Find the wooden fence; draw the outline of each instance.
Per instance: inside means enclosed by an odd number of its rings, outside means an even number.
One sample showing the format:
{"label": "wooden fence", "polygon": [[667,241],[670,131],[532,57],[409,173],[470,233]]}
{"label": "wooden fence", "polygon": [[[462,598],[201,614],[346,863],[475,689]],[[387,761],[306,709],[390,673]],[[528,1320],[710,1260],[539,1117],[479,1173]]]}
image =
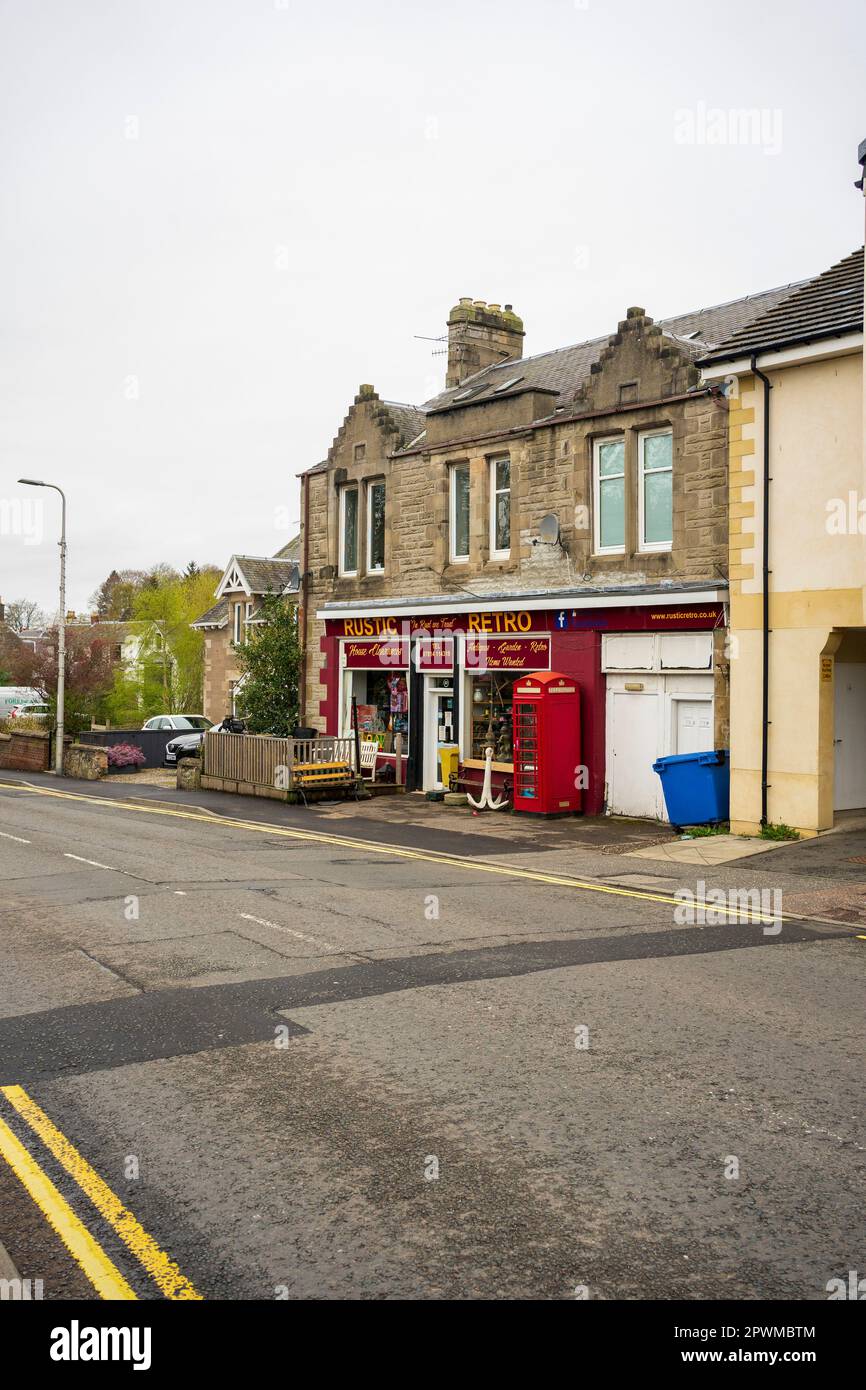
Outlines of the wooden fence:
{"label": "wooden fence", "polygon": [[297,763],[344,760],[355,766],[355,746],[353,737],[321,737],[309,740],[298,740],[264,735],[208,733],[203,740],[202,757],[202,779],[216,779],[279,791],[291,790],[292,784],[292,767]]}

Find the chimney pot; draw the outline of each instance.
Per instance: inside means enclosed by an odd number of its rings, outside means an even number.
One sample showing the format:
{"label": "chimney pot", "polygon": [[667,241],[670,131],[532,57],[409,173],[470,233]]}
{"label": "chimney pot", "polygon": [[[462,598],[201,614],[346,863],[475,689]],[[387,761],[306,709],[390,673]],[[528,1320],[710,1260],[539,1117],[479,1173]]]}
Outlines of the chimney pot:
{"label": "chimney pot", "polygon": [[488,303],[484,300],[461,297],[458,304],[451,310],[448,320],[448,358],[446,388],[452,388],[462,383],[466,378],[487,367],[518,359],[522,356],[524,333],[522,320],[514,313],[511,305],[506,305],[504,312],[499,303]]}

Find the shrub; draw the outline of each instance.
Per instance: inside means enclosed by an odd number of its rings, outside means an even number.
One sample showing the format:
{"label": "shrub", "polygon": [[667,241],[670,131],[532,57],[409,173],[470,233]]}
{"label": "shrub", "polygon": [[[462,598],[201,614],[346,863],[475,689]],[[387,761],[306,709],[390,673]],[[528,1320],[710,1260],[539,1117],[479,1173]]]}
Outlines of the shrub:
{"label": "shrub", "polygon": [[144,753],[137,746],[121,743],[107,747],[107,759],[109,767],[142,767],[146,761]]}
{"label": "shrub", "polygon": [[761,837],[769,840],[796,841],[801,838],[798,831],[783,823],[777,824],[770,824],[768,823],[761,828]]}

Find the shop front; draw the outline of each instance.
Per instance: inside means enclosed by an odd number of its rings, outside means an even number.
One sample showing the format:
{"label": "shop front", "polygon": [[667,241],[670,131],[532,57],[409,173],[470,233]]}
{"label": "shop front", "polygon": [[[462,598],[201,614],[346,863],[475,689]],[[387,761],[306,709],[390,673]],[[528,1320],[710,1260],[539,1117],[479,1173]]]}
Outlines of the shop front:
{"label": "shop front", "polygon": [[[712,685],[712,630],[722,624],[724,609],[718,602],[687,606],[655,596],[655,602],[567,608],[507,608],[500,603],[485,609],[386,614],[355,609],[319,610],[326,623],[321,679],[327,693],[319,711],[328,733],[351,734],[354,703],[361,735],[380,744],[379,765],[395,767],[398,747],[403,761],[401,781],[411,790],[432,790],[441,784],[441,753],[457,748],[460,789],[480,789],[487,748],[492,749],[494,789],[511,795],[514,779],[514,736],[512,706],[515,683],[527,675],[555,670],[575,679],[579,690],[585,812],[596,815],[605,809],[607,796],[606,762],[618,756],[616,747],[606,746],[609,671],[624,682],[625,667],[612,665],[621,649],[605,638],[633,633],[704,632],[710,637],[694,646]],[[657,740],[639,752],[640,761],[652,761],[660,752]]]}

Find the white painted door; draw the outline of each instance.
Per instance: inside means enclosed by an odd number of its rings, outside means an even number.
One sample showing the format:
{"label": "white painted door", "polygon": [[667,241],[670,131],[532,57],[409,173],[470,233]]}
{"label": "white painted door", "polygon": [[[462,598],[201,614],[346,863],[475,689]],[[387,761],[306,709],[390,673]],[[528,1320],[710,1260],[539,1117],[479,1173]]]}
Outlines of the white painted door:
{"label": "white painted door", "polygon": [[608,710],[610,725],[608,732],[608,810],[614,814],[655,818],[663,815],[660,780],[652,767],[659,745],[659,729],[662,704],[661,691],[653,690],[640,692],[611,690]]}
{"label": "white painted door", "polygon": [[836,662],[835,667],[835,782],[834,809],[841,810],[866,807],[866,664]]}
{"label": "white painted door", "polygon": [[675,708],[674,738],[675,746],[671,752],[678,754],[708,751],[713,748],[713,707],[712,700],[691,700],[675,699],[673,703]]}
{"label": "white painted door", "polygon": [[424,791],[432,790],[439,786],[441,769],[438,756],[440,746],[444,743],[455,743],[454,711],[453,688],[438,687],[433,683],[436,678],[428,678],[425,705],[424,746]]}

